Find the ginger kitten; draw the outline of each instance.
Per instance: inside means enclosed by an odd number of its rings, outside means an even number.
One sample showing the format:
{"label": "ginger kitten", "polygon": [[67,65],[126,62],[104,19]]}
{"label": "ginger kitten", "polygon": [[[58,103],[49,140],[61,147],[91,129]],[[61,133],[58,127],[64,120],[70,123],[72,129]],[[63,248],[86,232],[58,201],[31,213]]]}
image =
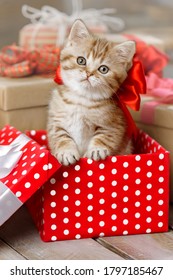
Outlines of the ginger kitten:
{"label": "ginger kitten", "polygon": [[97,38],[91,34],[81,20],[76,20],[73,25],[68,39],[65,46],[61,52],[60,60],[61,66],[61,76],[63,81],[63,85],[59,85],[54,91],[49,105],[47,131],[48,129],[48,140],[51,151],[61,164],[66,165],[73,164],[82,157],[86,157],[95,160],[105,159],[108,155],[126,154],[131,153],[132,149],[131,142],[127,134],[127,123],[124,114],[117,104],[115,96],[118,89],[127,76],[128,71],[132,65],[132,60],[135,53],[135,44],[132,40],[118,45],[112,42],[102,39]]}

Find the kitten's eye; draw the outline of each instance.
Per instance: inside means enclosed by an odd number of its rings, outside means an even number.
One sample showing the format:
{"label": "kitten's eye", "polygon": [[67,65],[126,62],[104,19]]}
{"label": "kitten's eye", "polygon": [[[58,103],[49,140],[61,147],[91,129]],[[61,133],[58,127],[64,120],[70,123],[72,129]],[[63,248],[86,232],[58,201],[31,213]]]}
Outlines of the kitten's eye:
{"label": "kitten's eye", "polygon": [[77,58],[77,63],[80,65],[86,65],[86,59],[84,57],[80,56]]}
{"label": "kitten's eye", "polygon": [[97,69],[103,74],[104,74],[108,73],[109,69],[107,66],[103,65],[102,65]]}

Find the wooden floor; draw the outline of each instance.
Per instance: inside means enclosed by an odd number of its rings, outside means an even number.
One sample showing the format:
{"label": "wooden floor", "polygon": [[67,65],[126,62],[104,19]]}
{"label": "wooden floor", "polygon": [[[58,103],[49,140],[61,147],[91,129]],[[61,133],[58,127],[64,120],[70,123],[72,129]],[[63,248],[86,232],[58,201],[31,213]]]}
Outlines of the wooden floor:
{"label": "wooden floor", "polygon": [[0,260],[20,260],[24,259],[31,260],[83,260],[119,260],[126,259],[143,260],[141,259],[150,260],[173,260],[173,231],[171,227],[173,228],[173,206],[170,207],[170,228],[169,232],[153,234],[146,234],[126,236],[107,237],[95,239],[87,239],[64,241],[50,242],[46,243],[41,240],[37,231],[25,206],[22,206],[0,229]]}

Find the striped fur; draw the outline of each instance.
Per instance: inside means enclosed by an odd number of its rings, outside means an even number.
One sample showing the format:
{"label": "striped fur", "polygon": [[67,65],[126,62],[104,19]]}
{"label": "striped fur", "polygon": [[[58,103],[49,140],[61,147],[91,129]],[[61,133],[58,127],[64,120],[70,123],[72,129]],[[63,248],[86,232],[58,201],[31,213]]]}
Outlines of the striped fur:
{"label": "striped fur", "polygon": [[[50,100],[48,118],[48,139],[50,148],[52,152],[63,165],[73,164],[82,157],[87,157],[96,160],[105,159],[108,155],[130,153],[132,148],[126,132],[127,126],[123,113],[114,100],[114,95],[121,84],[127,76],[127,72],[130,68],[132,64],[132,59],[135,52],[135,47],[134,43],[130,41],[119,45],[117,45],[104,39],[99,39],[90,34],[82,21],[78,20],[73,24],[69,37],[65,46],[61,53],[61,73],[64,84],[55,89]],[[98,68],[102,65],[107,66],[109,70],[106,74],[100,72]],[[86,65],[79,65],[77,61],[77,57],[83,57],[86,61]]]}

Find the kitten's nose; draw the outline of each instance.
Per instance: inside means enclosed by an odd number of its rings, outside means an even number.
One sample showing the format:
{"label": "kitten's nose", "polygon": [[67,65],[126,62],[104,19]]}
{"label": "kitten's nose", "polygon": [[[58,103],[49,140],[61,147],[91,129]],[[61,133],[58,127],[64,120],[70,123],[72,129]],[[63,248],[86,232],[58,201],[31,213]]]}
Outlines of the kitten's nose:
{"label": "kitten's nose", "polygon": [[94,74],[87,71],[86,72],[87,78],[88,78]]}

